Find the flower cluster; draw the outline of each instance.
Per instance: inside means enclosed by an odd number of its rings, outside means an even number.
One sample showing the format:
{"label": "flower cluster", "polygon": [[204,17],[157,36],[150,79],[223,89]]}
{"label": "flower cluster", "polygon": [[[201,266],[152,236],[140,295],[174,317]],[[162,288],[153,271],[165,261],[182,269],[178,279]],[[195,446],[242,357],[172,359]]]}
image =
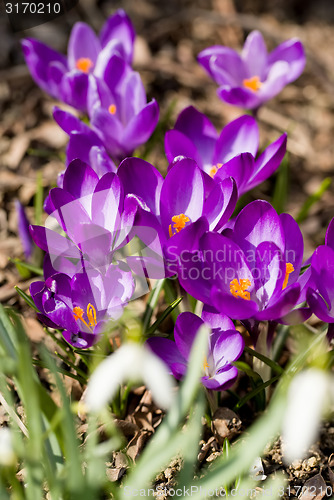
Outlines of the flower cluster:
{"label": "flower cluster", "polygon": [[[135,149],[146,143],[158,123],[158,106],[154,98],[148,103],[140,75],[131,67],[135,35],[131,20],[121,9],[107,20],[98,38],[87,24],[77,23],[71,32],[67,58],[32,38],[23,41],[24,54],[33,78],[47,93],[88,115],[89,123],[56,106],[54,119],[69,136],[65,169],[58,179],[58,186],[50,191],[44,207],[50,217],[45,227],[32,226],[30,230],[35,243],[45,251],[44,280],[32,283],[30,291],[41,320],[48,326],[61,329],[66,340],[75,347],[86,348],[92,346],[109,327],[110,322],[118,319],[127,303],[144,292],[137,287],[149,278],[177,278],[184,291],[204,305],[201,318],[190,311],[180,314],[176,321],[173,340],[155,336],[146,343],[178,380],[185,374],[190,350],[198,330],[205,323],[211,330],[208,340],[208,355],[203,357],[203,385],[210,390],[224,390],[236,380],[237,370],[233,363],[242,355],[244,340],[232,321],[239,321],[249,333],[255,346],[258,338],[260,322],[268,321],[273,333],[277,324],[304,322],[313,312],[322,320],[330,324],[329,337],[334,333],[334,290],[331,279],[334,268],[334,221],[328,228],[325,245],[318,248],[309,262],[303,268],[303,238],[297,223],[289,214],[278,214],[269,202],[257,199],[235,214],[238,198],[266,179],[277,170],[286,152],[286,133],[280,136],[259,154],[259,130],[255,116],[244,115],[228,123],[219,134],[205,115],[191,106],[181,111],[174,126],[164,136],[165,152],[169,164],[167,176],[163,177],[157,168],[140,157],[131,157]],[[200,53],[199,61],[220,86],[218,94],[225,101],[254,111],[300,75],[306,61],[300,41],[288,40],[268,55],[261,33],[253,32],[248,37],[241,55],[227,47],[213,46]]]}

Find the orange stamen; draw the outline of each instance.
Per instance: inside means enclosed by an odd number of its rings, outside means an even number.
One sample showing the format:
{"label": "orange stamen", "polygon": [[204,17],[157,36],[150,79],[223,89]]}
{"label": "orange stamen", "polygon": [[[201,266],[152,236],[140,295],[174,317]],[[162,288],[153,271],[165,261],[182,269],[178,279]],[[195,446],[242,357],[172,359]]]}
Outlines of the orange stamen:
{"label": "orange stamen", "polygon": [[89,323],[89,325],[83,317],[84,313],[83,309],[77,306],[73,308],[73,314],[74,318],[76,321],[80,319],[89,330],[92,330],[93,327],[96,326],[97,322],[96,317],[96,311],[93,305],[89,303],[87,307],[87,316]]}
{"label": "orange stamen", "polygon": [[286,287],[288,283],[289,276],[294,270],[294,266],[290,263],[286,263],[286,268],[284,281],[282,286],[282,290],[284,290]]}
{"label": "orange stamen", "polygon": [[187,216],[183,214],[179,214],[172,217],[172,221],[174,224],[173,228],[172,229],[172,225],[169,225],[169,236],[172,237],[174,233],[173,234],[173,230],[174,229],[176,233],[180,232],[185,226],[187,222],[191,221],[190,220]]}
{"label": "orange stamen", "polygon": [[213,178],[217,172],[223,165],[222,163],[218,163],[217,165],[213,165],[209,172],[209,175]]}
{"label": "orange stamen", "polygon": [[262,84],[259,77],[258,76],[254,76],[248,79],[244,79],[243,82],[244,87],[245,87],[254,92],[256,92],[261,88]]}
{"label": "orange stamen", "polygon": [[108,108],[109,113],[113,115],[116,113],[116,109],[117,109],[115,104],[111,104]]}
{"label": "orange stamen", "polygon": [[239,283],[237,279],[235,279],[230,282],[230,291],[233,296],[242,298],[246,300],[250,300],[250,292],[246,291],[246,290],[250,285],[251,287],[251,281],[247,279],[240,279]]}
{"label": "orange stamen", "polygon": [[203,370],[207,369],[205,368],[209,369],[208,360],[207,362],[207,358],[205,355],[203,365]]}
{"label": "orange stamen", "polygon": [[96,318],[96,311],[94,307],[90,302],[87,306],[87,316],[89,321],[89,325],[92,327],[96,326],[97,323]]}
{"label": "orange stamen", "polygon": [[94,65],[93,61],[91,59],[87,58],[79,58],[76,62],[76,68],[84,73],[88,74],[90,70]]}

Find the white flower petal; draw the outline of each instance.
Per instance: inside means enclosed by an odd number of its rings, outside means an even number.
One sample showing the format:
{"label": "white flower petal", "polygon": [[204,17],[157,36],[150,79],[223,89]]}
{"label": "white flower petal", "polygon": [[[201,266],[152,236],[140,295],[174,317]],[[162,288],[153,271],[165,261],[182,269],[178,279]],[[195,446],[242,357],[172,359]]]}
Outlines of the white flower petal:
{"label": "white flower petal", "polygon": [[143,381],[147,387],[151,390],[153,398],[158,406],[165,409],[169,407],[172,401],[174,384],[166,366],[156,355],[144,346],[133,343],[123,345],[114,353],[109,356],[99,365],[90,378],[85,395],[84,400],[86,407],[89,411],[100,411],[115,395],[119,385],[127,381],[135,382],[139,382]]}
{"label": "white flower petal", "polygon": [[173,402],[175,385],[174,380],[170,374],[166,365],[153,352],[146,348],[145,349],[145,359],[142,374],[143,380],[148,389],[150,389],[152,394],[153,399],[160,408],[164,409],[168,409]]}
{"label": "white flower petal", "polygon": [[261,457],[256,457],[256,458],[253,464],[250,469],[249,473],[251,478],[256,481],[262,481],[266,479],[267,477],[264,473],[264,469]]}
{"label": "white flower petal", "polygon": [[11,430],[8,428],[4,427],[0,429],[0,465],[5,466],[11,466],[15,464],[16,460],[16,456],[13,447]]}
{"label": "white flower petal", "polygon": [[326,403],[330,395],[330,378],[328,374],[321,370],[311,368],[296,375],[289,388],[287,406],[282,429],[282,439],[284,459],[285,463],[289,464],[296,460],[303,459],[310,446],[315,442],[318,432],[322,414]]}

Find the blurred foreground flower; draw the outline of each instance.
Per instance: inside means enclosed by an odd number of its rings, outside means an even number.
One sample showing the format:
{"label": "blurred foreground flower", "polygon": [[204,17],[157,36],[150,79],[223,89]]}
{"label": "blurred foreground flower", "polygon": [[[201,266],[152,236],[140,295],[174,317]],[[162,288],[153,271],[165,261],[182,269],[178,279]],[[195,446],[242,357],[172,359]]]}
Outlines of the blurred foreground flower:
{"label": "blurred foreground flower", "polygon": [[10,429],[6,427],[2,427],[4,428],[0,428],[0,466],[11,466],[15,464],[16,460],[16,455],[13,448],[12,435]]}
{"label": "blurred foreground flower", "polygon": [[131,342],[123,345],[114,353],[106,358],[98,367],[90,378],[85,396],[85,403],[89,411],[98,411],[102,409],[105,404],[113,399],[120,385],[126,382],[143,382],[151,392],[154,400],[157,405],[163,409],[168,409],[172,404],[175,386],[166,366],[154,353],[144,345]]}
{"label": "blurred foreground flower", "polygon": [[302,43],[295,38],[285,41],[268,54],[264,40],[261,33],[253,30],[249,35],[246,40],[241,54],[228,47],[216,45],[203,50],[198,57],[199,62],[220,87],[217,92],[219,97],[227,103],[249,109],[257,109],[265,102],[279,93],[285,86],[298,78],[304,69],[305,63],[305,56]]}
{"label": "blurred foreground flower", "polygon": [[290,464],[295,460],[299,460],[304,458],[309,448],[316,440],[319,430],[322,415],[334,402],[334,394],[333,375],[318,369],[311,368],[296,375],[289,388],[287,406],[283,423],[282,433],[283,453],[285,463]]}

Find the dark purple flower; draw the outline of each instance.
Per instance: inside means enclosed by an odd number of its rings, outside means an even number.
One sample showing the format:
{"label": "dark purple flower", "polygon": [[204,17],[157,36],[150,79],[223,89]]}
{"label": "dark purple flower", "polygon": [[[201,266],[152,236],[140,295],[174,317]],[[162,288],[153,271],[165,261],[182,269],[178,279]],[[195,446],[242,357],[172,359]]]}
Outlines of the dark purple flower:
{"label": "dark purple flower", "polygon": [[168,365],[175,378],[180,379],[184,376],[187,370],[188,360],[192,345],[199,329],[204,324],[211,326],[211,333],[209,337],[209,344],[207,357],[203,355],[203,375],[201,379],[202,383],[207,389],[216,390],[225,390],[231,386],[235,381],[239,371],[231,363],[237,360],[242,354],[244,347],[244,341],[241,335],[235,328],[232,321],[226,316],[217,313],[211,308],[205,305],[202,315],[202,319],[190,312],[185,312],[179,315],[175,324],[174,334],[175,342],[169,339],[156,337],[150,338],[147,342],[152,351],[157,355]]}
{"label": "dark purple flower", "polygon": [[15,206],[18,219],[18,231],[20,239],[22,244],[25,257],[28,259],[30,258],[33,252],[34,247],[34,243],[31,236],[29,231],[29,227],[30,223],[26,215],[24,208],[20,202],[17,199],[15,202]]}
{"label": "dark purple flower", "polygon": [[165,147],[167,159],[171,163],[180,155],[193,158],[201,169],[217,181],[230,177],[235,178],[239,196],[248,191],[269,177],[279,166],[286,151],[286,134],[284,134],[266,148],[256,160],[259,143],[259,130],[256,121],[253,117],[246,115],[239,118],[226,125],[219,136],[210,120],[191,105],[180,113],[173,130],[167,132],[165,136]]}
{"label": "dark purple flower", "polygon": [[[199,300],[212,305],[222,313],[243,321],[250,328],[257,322],[264,320],[281,321],[304,321],[309,315],[309,310],[304,308],[294,309],[301,301],[301,287],[298,281],[303,255],[303,239],[297,223],[287,214],[278,215],[268,202],[262,201],[254,201],[245,207],[236,218],[233,230],[227,229],[221,234],[205,231],[205,224],[201,221],[197,222],[193,232],[192,238],[196,246],[185,247],[178,259],[179,265],[179,280],[185,290]],[[183,242],[190,241],[184,233]]]}
{"label": "dark purple flower", "polygon": [[302,72],[306,62],[303,46],[299,40],[291,39],[281,44],[268,54],[261,32],[253,31],[247,37],[241,54],[228,47],[216,45],[203,50],[198,57],[199,62],[219,86],[218,93],[219,97],[227,103],[249,109],[256,109],[264,103],[279,93],[285,86],[298,78]]}
{"label": "dark purple flower", "polygon": [[89,348],[98,341],[101,335],[107,328],[110,321],[117,320],[122,315],[123,309],[132,296],[134,289],[134,284],[131,272],[115,265],[111,265],[102,273],[94,269],[83,269],[79,272],[71,276],[63,273],[57,273],[53,267],[49,256],[47,254],[44,267],[45,281],[37,281],[31,284],[30,291],[33,300],[39,311],[38,316],[41,321],[49,327],[63,329],[64,339],[76,348]]}
{"label": "dark purple flower", "polygon": [[334,288],[333,283],[334,261],[334,219],[332,219],[328,227],[326,234],[325,245],[318,246],[311,259],[311,265],[309,269],[311,276],[308,282],[308,288],[306,296],[313,313],[321,320],[328,323],[328,337],[330,341],[334,336]]}
{"label": "dark purple flower", "polygon": [[133,47],[135,35],[134,29],[130,20],[124,11],[120,9],[106,21],[98,37],[87,24],[80,22],[76,23],[72,30],[68,45],[68,53],[66,57],[33,38],[29,38],[22,40],[22,46],[27,65],[35,81],[44,91],[82,111],[86,111],[87,107],[88,75],[92,74],[102,78],[107,64],[111,57],[116,54],[131,64],[133,53]]}

